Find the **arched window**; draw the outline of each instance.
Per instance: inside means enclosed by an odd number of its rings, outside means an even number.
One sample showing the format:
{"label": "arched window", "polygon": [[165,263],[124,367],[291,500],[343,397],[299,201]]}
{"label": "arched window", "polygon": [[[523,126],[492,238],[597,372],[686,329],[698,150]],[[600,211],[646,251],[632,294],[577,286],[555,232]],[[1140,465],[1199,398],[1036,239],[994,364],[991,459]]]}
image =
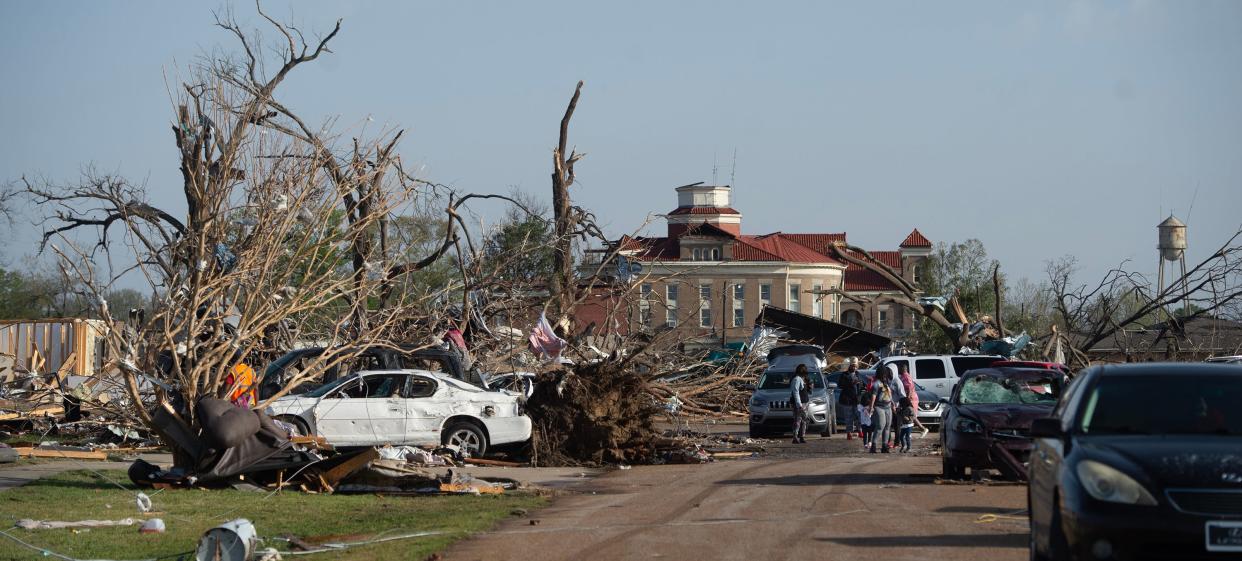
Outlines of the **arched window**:
{"label": "arched window", "polygon": [[693,259],[694,261],[698,261],[702,260],[702,256],[701,251],[699,248],[695,248],[694,250],[693,248]]}
{"label": "arched window", "polygon": [[718,248],[713,248],[711,251],[711,256],[712,260],[719,261],[720,259],[720,249]]}
{"label": "arched window", "polygon": [[848,310],[841,313],[841,323],[848,326],[857,328],[861,326],[862,322],[862,315],[856,310]]}

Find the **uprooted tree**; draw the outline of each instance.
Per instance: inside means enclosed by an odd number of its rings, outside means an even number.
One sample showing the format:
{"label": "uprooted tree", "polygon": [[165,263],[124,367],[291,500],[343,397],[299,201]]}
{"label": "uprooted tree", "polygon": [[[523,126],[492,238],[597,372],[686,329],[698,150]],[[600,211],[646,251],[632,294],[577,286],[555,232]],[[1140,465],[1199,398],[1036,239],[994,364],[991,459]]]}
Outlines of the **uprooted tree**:
{"label": "uprooted tree", "polygon": [[[945,314],[944,310],[936,306],[919,304],[919,299],[923,293],[921,289],[862,248],[842,242],[837,242],[828,246],[834,257],[851,264],[865,268],[880,275],[898,289],[901,295],[884,295],[877,298],[876,302],[891,302],[910,310],[929,320],[951,341],[958,347],[966,346],[971,343],[969,334],[960,322],[955,325]],[[950,299],[950,308],[956,308],[956,296]]]}
{"label": "uprooted tree", "polygon": [[[278,98],[279,87],[297,70],[330,52],[329,45],[341,30],[341,22],[313,41],[298,29],[269,17],[259,6],[258,13],[279,38],[275,44],[263,44],[228,13],[217,17],[216,24],[236,39],[240,56],[204,58],[177,90],[172,130],[181,176],[178,204],[165,209],[153,203],[149,186],[88,170],[77,184],[65,185],[23,179],[25,191],[47,214],[43,248],[58,255],[61,268],[79,280],[108,327],[107,345],[127,404],[119,411],[153,427],[151,412],[161,407],[190,427],[197,426],[192,405],[204,396],[223,397],[235,389],[226,382],[239,362],[260,366],[296,341],[312,341],[341,350],[355,344],[433,343],[448,325],[461,325],[466,318],[443,313],[488,278],[456,276],[445,282],[419,283],[416,276],[448,255],[456,255],[460,273],[476,252],[461,214],[470,200],[507,196],[460,194],[409,174],[397,150],[402,130],[383,130],[371,138],[339,136],[327,125],[311,124]],[[151,314],[132,314],[108,307],[107,292],[120,279],[140,279],[154,296]],[[319,369],[310,369],[288,380],[273,399],[351,356],[344,352],[325,355]],[[401,233],[428,218],[412,209],[439,208],[439,215],[416,244]],[[518,258],[524,249],[501,258]]]}

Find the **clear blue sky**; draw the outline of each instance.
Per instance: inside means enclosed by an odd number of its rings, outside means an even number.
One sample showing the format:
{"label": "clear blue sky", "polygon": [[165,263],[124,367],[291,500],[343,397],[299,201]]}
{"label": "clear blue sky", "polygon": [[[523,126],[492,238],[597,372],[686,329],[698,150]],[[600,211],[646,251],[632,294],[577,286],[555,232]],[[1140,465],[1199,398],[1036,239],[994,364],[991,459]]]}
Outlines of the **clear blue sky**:
{"label": "clear blue sky", "polygon": [[[1012,276],[1040,279],[1044,260],[1075,253],[1092,276],[1129,257],[1144,271],[1155,270],[1156,224],[1172,209],[1189,222],[1190,258],[1204,256],[1242,223],[1242,2],[901,2],[810,3],[664,2],[444,2],[290,3],[286,0],[265,3],[275,16],[324,32],[338,16],[345,21],[332,53],[285,84],[283,100],[313,121],[335,116],[347,127],[368,117],[408,128],[403,157],[426,165],[423,176],[469,191],[505,192],[513,185],[548,198],[550,158],[558,120],[578,78],[586,81],[571,140],[589,156],[580,163],[575,200],[595,212],[613,235],[631,231],[651,213],[675,207],[674,186],[712,179],[713,160],[726,183],[737,151],[735,202],[748,233],[848,231],[851,241],[875,249],[893,248],[915,226],[936,242],[979,238]],[[69,182],[86,163],[148,182],[157,203],[174,204],[179,179],[169,126],[173,115],[164,82],[206,50],[236,47],[213,23],[211,2],[0,2],[0,180],[31,174]],[[4,251],[11,262],[34,237],[20,234]],[[233,6],[244,24],[260,26],[251,3]]]}

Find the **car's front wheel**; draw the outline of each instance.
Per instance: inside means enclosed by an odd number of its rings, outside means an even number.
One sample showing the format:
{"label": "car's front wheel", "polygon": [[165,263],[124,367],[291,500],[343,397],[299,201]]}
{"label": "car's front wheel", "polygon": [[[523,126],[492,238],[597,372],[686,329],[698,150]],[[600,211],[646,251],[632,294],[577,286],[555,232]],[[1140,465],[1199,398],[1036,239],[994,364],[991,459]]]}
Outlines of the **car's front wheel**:
{"label": "car's front wheel", "polygon": [[467,453],[473,457],[481,456],[487,451],[488,445],[487,438],[484,432],[477,424],[466,421],[460,421],[451,424],[445,428],[442,434],[442,444],[457,446],[463,453]]}

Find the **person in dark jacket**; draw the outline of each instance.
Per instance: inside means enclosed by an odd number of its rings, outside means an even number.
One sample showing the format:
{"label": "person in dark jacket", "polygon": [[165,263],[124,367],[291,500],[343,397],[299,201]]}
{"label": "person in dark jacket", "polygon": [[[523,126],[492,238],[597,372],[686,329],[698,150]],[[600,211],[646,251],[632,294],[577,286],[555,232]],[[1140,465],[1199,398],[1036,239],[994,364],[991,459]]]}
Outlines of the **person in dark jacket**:
{"label": "person in dark jacket", "polygon": [[847,367],[838,380],[839,393],[838,402],[839,406],[844,413],[843,418],[844,427],[847,435],[847,439],[852,439],[856,433],[862,438],[862,427],[859,414],[858,406],[861,402],[862,382],[857,372],[857,359],[847,359]]}

